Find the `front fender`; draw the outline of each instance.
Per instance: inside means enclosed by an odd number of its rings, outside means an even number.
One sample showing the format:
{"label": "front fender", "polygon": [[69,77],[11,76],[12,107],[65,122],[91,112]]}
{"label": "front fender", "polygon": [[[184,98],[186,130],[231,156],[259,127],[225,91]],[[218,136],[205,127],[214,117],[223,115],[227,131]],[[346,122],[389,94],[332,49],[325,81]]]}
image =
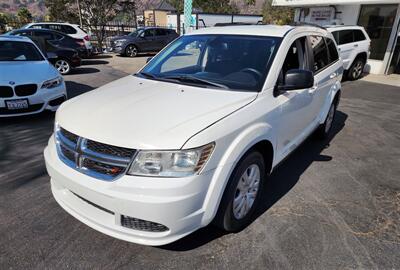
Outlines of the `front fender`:
{"label": "front fender", "polygon": [[247,151],[252,147],[259,142],[267,140],[268,141],[275,145],[275,139],[276,139],[271,131],[271,126],[264,123],[257,123],[247,128],[241,132],[228,144],[220,143],[227,150],[220,155],[219,162],[209,186],[209,188],[203,204],[204,214],[202,223],[205,225],[212,221],[216,214],[225,189],[232,173],[236,165]]}

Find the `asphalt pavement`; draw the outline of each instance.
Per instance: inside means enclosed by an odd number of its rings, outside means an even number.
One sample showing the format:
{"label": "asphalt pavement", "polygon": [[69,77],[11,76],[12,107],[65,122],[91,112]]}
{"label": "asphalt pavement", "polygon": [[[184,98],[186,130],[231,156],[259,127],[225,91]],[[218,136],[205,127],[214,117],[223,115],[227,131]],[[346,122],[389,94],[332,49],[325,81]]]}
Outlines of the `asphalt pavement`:
{"label": "asphalt pavement", "polygon": [[[335,121],[331,137],[323,142],[310,138],[274,171],[264,192],[264,203],[258,210],[257,218],[244,230],[235,234],[226,234],[210,226],[202,229],[175,243],[161,247],[148,247],[121,241],[97,232],[78,221],[61,209],[51,195],[49,177],[46,172],[42,152],[53,130],[54,113],[48,113],[27,117],[0,119],[0,269],[342,269],[400,269],[400,87],[378,84],[364,81],[344,82],[342,98]],[[73,74],[65,77],[70,98],[133,72],[145,62],[145,57],[133,59],[103,57],[90,60]]]}

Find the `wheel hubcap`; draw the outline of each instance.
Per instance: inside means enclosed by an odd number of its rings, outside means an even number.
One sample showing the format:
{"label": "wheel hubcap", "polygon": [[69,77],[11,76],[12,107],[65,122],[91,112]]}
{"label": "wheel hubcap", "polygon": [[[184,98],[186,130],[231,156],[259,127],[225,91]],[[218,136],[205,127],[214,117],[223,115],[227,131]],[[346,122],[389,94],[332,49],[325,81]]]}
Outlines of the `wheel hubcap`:
{"label": "wheel hubcap", "polygon": [[332,104],[329,111],[326,121],[325,130],[326,133],[328,133],[331,128],[333,122],[335,109],[334,105]]}
{"label": "wheel hubcap", "polygon": [[235,193],[233,204],[233,212],[236,219],[241,219],[246,216],[248,212],[249,212],[253,205],[259,189],[260,177],[260,170],[258,165],[253,164],[247,168],[240,178]]}
{"label": "wheel hubcap", "polygon": [[59,72],[63,74],[69,71],[70,68],[68,63],[64,60],[58,60],[55,64],[55,66]]}
{"label": "wheel hubcap", "polygon": [[127,52],[128,55],[131,56],[135,56],[137,55],[137,51],[136,47],[132,46],[129,46]]}
{"label": "wheel hubcap", "polygon": [[358,62],[355,66],[353,70],[353,76],[354,78],[358,78],[362,73],[363,69],[363,64],[362,62]]}

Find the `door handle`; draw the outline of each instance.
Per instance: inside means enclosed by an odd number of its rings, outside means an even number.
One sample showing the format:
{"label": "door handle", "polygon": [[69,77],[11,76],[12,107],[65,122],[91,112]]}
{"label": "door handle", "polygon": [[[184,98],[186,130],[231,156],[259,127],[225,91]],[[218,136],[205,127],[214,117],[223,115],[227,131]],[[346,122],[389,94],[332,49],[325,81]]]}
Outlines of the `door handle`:
{"label": "door handle", "polygon": [[358,47],[358,44],[355,44],[354,47]]}
{"label": "door handle", "polygon": [[338,75],[336,73],[332,73],[330,76],[330,79],[332,79],[336,77]]}

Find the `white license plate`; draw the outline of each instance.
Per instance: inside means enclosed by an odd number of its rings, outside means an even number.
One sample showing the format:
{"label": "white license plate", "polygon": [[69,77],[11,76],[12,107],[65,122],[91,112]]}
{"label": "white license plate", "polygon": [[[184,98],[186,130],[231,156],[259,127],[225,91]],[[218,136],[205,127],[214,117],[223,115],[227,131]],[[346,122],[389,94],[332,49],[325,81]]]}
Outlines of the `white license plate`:
{"label": "white license plate", "polygon": [[29,107],[28,100],[26,99],[20,99],[18,100],[13,100],[5,101],[6,103],[7,108],[10,110],[15,110],[24,109]]}

